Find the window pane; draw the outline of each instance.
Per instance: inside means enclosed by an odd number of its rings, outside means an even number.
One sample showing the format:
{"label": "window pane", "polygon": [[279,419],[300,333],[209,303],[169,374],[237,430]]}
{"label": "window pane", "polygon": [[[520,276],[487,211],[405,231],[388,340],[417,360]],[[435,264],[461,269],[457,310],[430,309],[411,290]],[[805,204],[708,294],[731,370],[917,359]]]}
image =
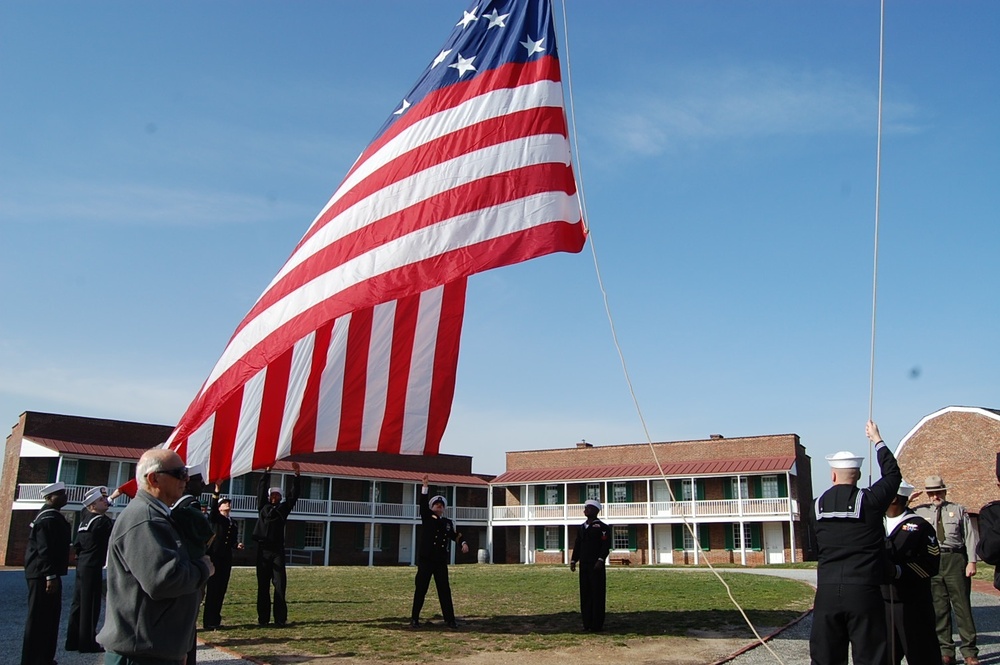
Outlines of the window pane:
{"label": "window pane", "polygon": [[737,522],[732,525],[733,533],[733,545],[735,550],[746,549],[751,549],[751,526],[749,523],[745,523],[741,531],[740,526]]}
{"label": "window pane", "polygon": [[748,484],[748,479],[745,477],[736,477],[732,479],[732,496],[736,498],[749,499]]}
{"label": "window pane", "polygon": [[612,502],[617,503],[623,503],[627,501],[627,488],[625,483],[621,482],[617,482],[612,484],[613,494],[613,498]]}
{"label": "window pane", "polygon": [[694,479],[684,479],[681,486],[682,488],[682,500],[689,501],[694,498]]}
{"label": "window pane", "polygon": [[77,484],[77,477],[78,461],[74,459],[63,459],[60,469],[60,475],[59,480],[68,485],[73,485]]}
{"label": "window pane", "polygon": [[304,546],[307,548],[317,548],[321,549],[323,547],[324,533],[323,523],[317,522],[307,522],[305,525],[305,531]]}
{"label": "window pane", "polygon": [[545,489],[545,501],[546,505],[557,505],[559,502],[559,487],[556,485],[547,485]]}
{"label": "window pane", "polygon": [[600,484],[596,483],[589,483],[586,487],[586,500],[600,500]]}
{"label": "window pane", "polygon": [[[372,525],[369,523],[364,524],[364,540],[363,551],[371,551],[369,546],[372,541],[371,536],[371,529]],[[381,551],[381,534],[382,524],[374,524],[374,551]]]}
{"label": "window pane", "polygon": [[763,498],[779,498],[779,493],[778,480],[777,476],[771,475],[762,477],[762,492]]}
{"label": "window pane", "polygon": [[230,480],[230,495],[246,495],[245,489],[246,485],[246,475],[241,475]]}
{"label": "window pane", "polygon": [[629,535],[627,526],[613,526],[613,549],[620,550],[625,550],[629,549]]}
{"label": "window pane", "polygon": [[677,525],[677,528],[681,528],[683,533],[683,546],[684,550],[689,551],[694,551],[695,547],[695,541],[690,529],[685,525]]}
{"label": "window pane", "polygon": [[560,550],[559,540],[560,540],[559,536],[561,527],[550,527],[548,526],[544,528],[544,541],[545,539],[544,548],[547,550]]}

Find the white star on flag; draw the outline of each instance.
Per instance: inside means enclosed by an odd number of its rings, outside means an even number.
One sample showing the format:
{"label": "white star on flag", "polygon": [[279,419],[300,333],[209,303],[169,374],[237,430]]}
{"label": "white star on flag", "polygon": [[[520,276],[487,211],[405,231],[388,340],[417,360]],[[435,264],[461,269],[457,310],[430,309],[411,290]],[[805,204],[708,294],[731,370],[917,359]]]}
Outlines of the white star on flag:
{"label": "white star on flag", "polygon": [[492,14],[482,16],[490,22],[488,28],[499,27],[506,27],[505,22],[510,15],[510,14],[499,15],[495,8]]}
{"label": "white star on flag", "polygon": [[526,48],[529,57],[535,53],[543,52],[546,50],[541,45],[544,41],[544,37],[536,41],[531,39],[529,36],[527,41],[521,42],[519,43]]}
{"label": "white star on flag", "polygon": [[460,53],[458,55],[457,62],[448,66],[458,70],[460,78],[470,71],[477,71],[475,66],[471,63],[475,60],[475,56],[468,58],[463,58]]}
{"label": "white star on flag", "polygon": [[442,50],[436,57],[432,63],[431,67],[432,69],[443,62],[450,53],[451,49],[446,50]]}
{"label": "white star on flag", "polygon": [[404,113],[411,105],[409,101],[403,98],[402,103],[400,108],[394,112],[394,115],[400,115]]}
{"label": "white star on flag", "polygon": [[478,6],[471,11],[473,12],[465,11],[463,13],[463,19],[455,26],[460,26],[464,28],[478,19],[478,17],[474,14],[478,10]]}

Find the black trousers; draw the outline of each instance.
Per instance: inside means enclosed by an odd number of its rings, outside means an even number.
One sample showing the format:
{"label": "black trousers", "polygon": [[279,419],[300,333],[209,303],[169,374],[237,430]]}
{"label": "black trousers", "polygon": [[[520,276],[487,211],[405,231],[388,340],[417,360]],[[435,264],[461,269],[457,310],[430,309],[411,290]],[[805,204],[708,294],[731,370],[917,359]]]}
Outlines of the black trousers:
{"label": "black trousers", "polygon": [[582,618],[584,629],[590,631],[602,631],[605,618],[606,598],[606,570],[604,564],[595,569],[594,562],[587,563],[579,562],[579,568],[580,598]]}
{"label": "black trousers", "polygon": [[887,662],[891,665],[899,665],[904,655],[908,665],[939,665],[942,659],[935,628],[935,611],[929,593],[924,603],[920,601],[885,603],[887,626],[892,637],[888,647]]}
{"label": "black trousers", "polygon": [[814,606],[814,615],[810,643],[811,665],[846,665],[848,661],[848,645],[850,645],[854,665],[883,665],[886,659],[887,634],[884,604],[879,585],[856,585],[822,584],[817,587]]}
{"label": "black trousers", "polygon": [[66,651],[96,652],[102,650],[96,640],[97,627],[99,619],[103,592],[102,568],[96,567],[77,567],[75,574],[75,582],[69,617],[65,646]]}
{"label": "black trousers", "polygon": [[443,617],[446,623],[453,623],[455,619],[454,610],[448,574],[448,562],[425,562],[421,561],[418,565],[417,573],[415,579],[415,590],[411,614],[411,619],[418,620],[432,576],[435,582],[437,593],[440,603]]}
{"label": "black trousers", "polygon": [[21,665],[50,665],[55,660],[62,603],[61,590],[61,579],[59,590],[52,594],[46,594],[46,579],[27,579],[28,591],[28,611],[25,623],[21,660]]}
{"label": "black trousers", "polygon": [[203,625],[205,629],[211,629],[221,625],[221,610],[231,577],[232,565],[232,558],[220,558],[212,561],[215,566],[215,574],[209,578],[206,589],[203,617]]}
{"label": "black trousers", "polygon": [[258,623],[263,626],[269,623],[272,609],[270,588],[273,583],[273,614],[275,623],[281,625],[287,622],[286,588],[287,582],[285,560],[283,551],[274,551],[261,548],[257,552],[256,572],[258,589],[257,596],[257,605]]}

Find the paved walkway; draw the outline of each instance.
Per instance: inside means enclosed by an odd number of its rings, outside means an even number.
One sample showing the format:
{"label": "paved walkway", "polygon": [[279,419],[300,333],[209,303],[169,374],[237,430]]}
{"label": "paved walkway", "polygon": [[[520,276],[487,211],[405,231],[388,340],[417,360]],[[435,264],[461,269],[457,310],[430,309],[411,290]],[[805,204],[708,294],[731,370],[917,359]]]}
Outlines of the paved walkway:
{"label": "paved walkway", "polygon": [[[812,613],[807,616],[785,630],[768,642],[773,654],[767,648],[759,645],[725,662],[735,665],[770,665],[778,662],[774,654],[786,665],[809,663],[809,636],[812,624]],[[978,634],[979,657],[982,665],[1000,665],[1000,594],[987,582],[977,582],[972,593],[973,612]],[[765,574],[803,580],[815,585],[816,571],[800,569],[728,569],[719,572],[739,572],[757,574]]]}
{"label": "paved walkway", "polygon": [[[7,663],[19,662],[23,638],[23,626],[27,611],[27,588],[22,568],[12,568],[0,570],[0,598],[4,599],[3,615],[0,621],[0,662]],[[75,577],[74,571],[70,569],[70,574],[63,579],[63,608],[61,616],[60,641],[56,656],[59,665],[101,665],[104,661],[104,654],[67,652],[63,649]],[[197,659],[198,665],[252,665],[251,661],[199,644]]]}

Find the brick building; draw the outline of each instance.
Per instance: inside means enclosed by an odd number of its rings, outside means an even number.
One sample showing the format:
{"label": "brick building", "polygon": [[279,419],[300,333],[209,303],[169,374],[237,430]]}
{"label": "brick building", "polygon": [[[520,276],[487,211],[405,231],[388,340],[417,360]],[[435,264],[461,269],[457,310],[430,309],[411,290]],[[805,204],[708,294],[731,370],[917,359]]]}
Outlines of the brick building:
{"label": "brick building", "polygon": [[[964,505],[970,512],[975,513],[986,503],[1000,498],[995,474],[997,453],[1000,449],[1000,410],[976,407],[949,406],[924,417],[901,441],[895,451],[905,480],[920,489],[928,475],[940,475],[948,487],[947,500]],[[924,494],[915,498],[915,503],[924,503],[928,499]]]}
{"label": "brick building", "polygon": [[812,556],[812,537],[801,515],[812,503],[811,462],[796,434],[730,438],[714,435],[707,440],[595,447],[585,442],[566,449],[507,452],[507,470],[491,482],[492,510],[489,531],[494,561],[512,563],[568,563],[577,526],[583,519],[583,503],[593,497],[605,506],[600,518],[613,527],[612,563],[732,563],[756,565],[801,561]]}
{"label": "brick building", "polygon": [[[470,545],[470,554],[455,553],[459,563],[478,561],[478,549],[486,547],[489,477],[472,474],[472,457],[448,455],[430,457],[335,452],[296,456],[275,464],[270,484],[289,487],[292,460],[301,462],[301,495],[286,528],[289,563],[328,565],[403,565],[411,563],[420,526],[416,500],[424,473],[429,475],[432,494],[442,494],[449,499],[449,515],[458,521]],[[29,411],[22,414],[6,441],[0,497],[12,510],[0,513],[0,565],[22,565],[30,522],[41,507],[40,488],[59,479],[67,484],[69,502],[63,512],[76,528],[83,495],[96,484],[116,487],[134,476],[136,462],[143,451],[165,441],[173,427]],[[256,556],[255,544],[249,536],[256,518],[258,472],[229,479],[222,489],[232,500],[232,513],[247,549],[235,552],[235,564],[252,564]],[[119,511],[128,500],[120,496],[112,510]]]}

